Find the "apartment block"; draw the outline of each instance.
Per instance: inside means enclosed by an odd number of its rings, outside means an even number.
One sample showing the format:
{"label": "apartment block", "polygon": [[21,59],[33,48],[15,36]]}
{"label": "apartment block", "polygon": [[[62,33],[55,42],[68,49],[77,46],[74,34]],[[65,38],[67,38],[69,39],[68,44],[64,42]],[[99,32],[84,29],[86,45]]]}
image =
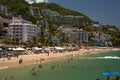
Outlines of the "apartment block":
{"label": "apartment block", "polygon": [[8,30],[8,35],[10,39],[14,42],[25,42],[29,40],[32,40],[34,38],[32,37],[37,37],[37,35],[39,32],[39,30],[36,25],[32,24],[32,22],[24,20],[23,18],[19,16],[20,17],[13,17],[12,21],[9,25]]}

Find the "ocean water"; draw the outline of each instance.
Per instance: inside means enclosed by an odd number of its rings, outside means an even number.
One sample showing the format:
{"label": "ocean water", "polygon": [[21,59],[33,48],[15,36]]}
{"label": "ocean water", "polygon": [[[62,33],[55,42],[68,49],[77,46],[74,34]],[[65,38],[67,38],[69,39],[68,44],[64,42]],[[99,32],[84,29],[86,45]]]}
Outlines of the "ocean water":
{"label": "ocean water", "polygon": [[[118,58],[113,58],[116,56],[120,56],[120,51],[116,51],[112,52],[107,52],[98,54],[86,55],[80,57],[80,56],[72,58],[70,57],[63,60],[56,61],[52,62],[49,62],[42,64],[42,68],[40,68],[39,69],[38,64],[34,65],[24,66],[13,68],[11,68],[0,70],[0,80],[97,80],[95,79],[99,78],[99,80],[105,80],[105,78],[102,74],[103,72],[108,71],[112,72],[115,71],[119,71],[120,73],[120,59]],[[33,70],[36,74],[34,75],[32,74]],[[107,58],[104,57],[108,56],[107,57]],[[114,77],[113,75],[112,77]]]}

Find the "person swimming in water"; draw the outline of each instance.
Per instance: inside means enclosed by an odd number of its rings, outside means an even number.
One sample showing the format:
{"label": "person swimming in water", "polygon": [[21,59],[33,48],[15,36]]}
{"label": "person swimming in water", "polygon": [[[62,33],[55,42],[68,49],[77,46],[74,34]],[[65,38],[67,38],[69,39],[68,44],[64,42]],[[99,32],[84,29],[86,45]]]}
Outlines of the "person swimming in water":
{"label": "person swimming in water", "polygon": [[43,68],[42,64],[39,64],[38,66],[39,68]]}
{"label": "person swimming in water", "polygon": [[54,65],[51,67],[52,71],[55,67],[55,65]]}
{"label": "person swimming in water", "polygon": [[32,72],[33,77],[34,76],[37,76],[37,71],[36,73],[35,67],[33,67],[31,72]]}

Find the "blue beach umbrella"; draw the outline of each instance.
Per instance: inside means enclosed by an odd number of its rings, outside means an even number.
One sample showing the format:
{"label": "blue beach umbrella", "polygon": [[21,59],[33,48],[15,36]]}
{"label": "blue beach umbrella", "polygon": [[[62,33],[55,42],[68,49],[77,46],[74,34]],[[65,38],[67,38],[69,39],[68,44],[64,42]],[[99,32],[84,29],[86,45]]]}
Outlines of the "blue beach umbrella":
{"label": "blue beach umbrella", "polygon": [[112,75],[120,75],[120,72],[112,72]]}
{"label": "blue beach umbrella", "polygon": [[120,72],[103,72],[102,75],[105,76],[117,75],[120,75]]}
{"label": "blue beach umbrella", "polygon": [[101,74],[104,76],[110,76],[112,74],[109,72],[105,72]]}

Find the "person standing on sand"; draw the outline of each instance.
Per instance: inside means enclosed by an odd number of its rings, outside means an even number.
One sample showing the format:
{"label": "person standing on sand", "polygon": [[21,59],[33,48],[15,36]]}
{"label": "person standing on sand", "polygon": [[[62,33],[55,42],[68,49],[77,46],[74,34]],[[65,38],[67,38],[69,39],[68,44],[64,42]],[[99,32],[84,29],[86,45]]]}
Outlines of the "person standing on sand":
{"label": "person standing on sand", "polygon": [[23,63],[23,59],[19,59],[19,64]]}
{"label": "person standing on sand", "polygon": [[35,64],[39,63],[38,62],[38,60],[35,60]]}

